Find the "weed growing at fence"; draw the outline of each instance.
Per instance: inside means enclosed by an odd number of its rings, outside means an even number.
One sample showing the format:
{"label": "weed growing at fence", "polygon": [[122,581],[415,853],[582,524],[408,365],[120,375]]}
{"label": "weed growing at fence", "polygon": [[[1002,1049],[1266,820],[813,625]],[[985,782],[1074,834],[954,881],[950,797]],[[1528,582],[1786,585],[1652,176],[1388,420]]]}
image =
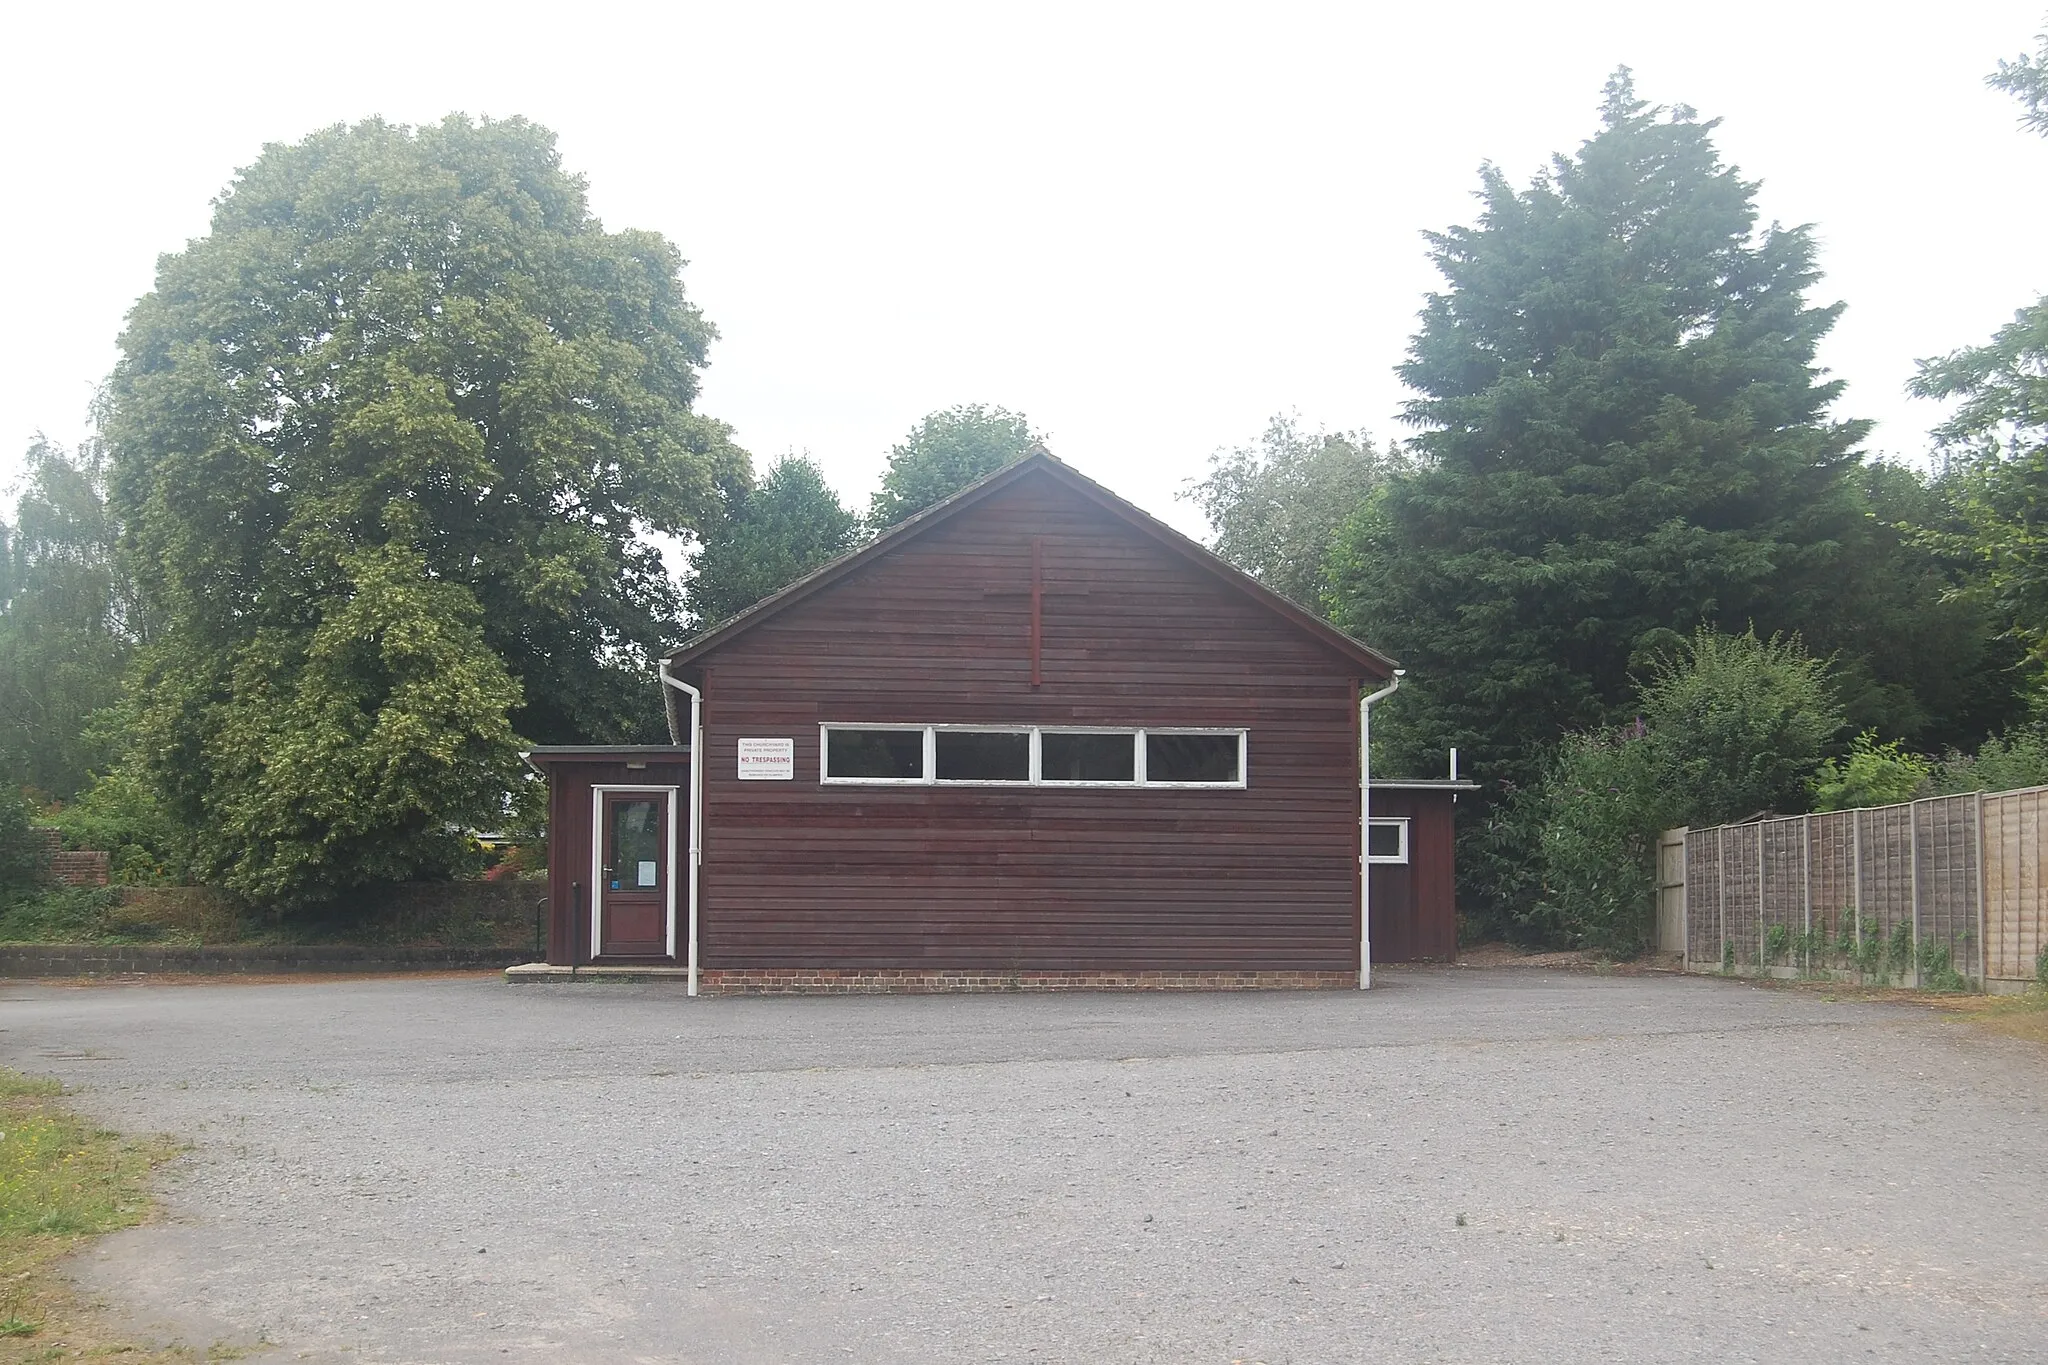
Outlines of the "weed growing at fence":
{"label": "weed growing at fence", "polygon": [[2048,989],[2048,945],[2044,945],[2037,955],[2035,967],[2037,981],[2044,989]]}
{"label": "weed growing at fence", "polygon": [[1722,943],[1721,954],[1721,971],[1725,974],[1732,974],[1735,968],[1735,946],[1732,940],[1724,939]]}
{"label": "weed growing at fence", "polygon": [[1816,975],[1825,971],[1832,946],[1830,934],[1824,918],[1816,921],[1809,929],[1788,935],[1790,962],[1805,975]]}
{"label": "weed growing at fence", "polygon": [[1903,920],[1895,925],[1885,947],[1885,973],[1892,978],[1903,977],[1914,962],[1913,924]]}
{"label": "weed growing at fence", "polygon": [[1947,945],[1933,940],[1921,943],[1919,955],[1919,980],[1922,989],[1947,993],[1957,993],[1969,990],[1971,982],[1953,967],[1951,951]]}
{"label": "weed growing at fence", "polygon": [[1770,925],[1764,936],[1760,956],[1760,965],[1767,968],[1779,961],[1789,960],[1791,945],[1791,934],[1788,926],[1781,924]]}

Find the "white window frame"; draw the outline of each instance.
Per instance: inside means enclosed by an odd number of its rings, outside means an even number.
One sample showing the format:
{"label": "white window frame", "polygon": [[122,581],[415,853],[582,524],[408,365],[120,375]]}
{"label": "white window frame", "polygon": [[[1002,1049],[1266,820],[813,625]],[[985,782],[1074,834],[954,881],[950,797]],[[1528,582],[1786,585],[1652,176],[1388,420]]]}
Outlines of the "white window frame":
{"label": "white window frame", "polygon": [[[1145,785],[1145,763],[1144,730],[1128,727],[1073,725],[1048,725],[1033,728],[1033,784],[1055,789],[1081,789],[1102,788],[1127,789]],[[1133,748],[1133,778],[1128,781],[1089,779],[1064,780],[1043,778],[1042,735],[1047,732],[1066,734],[1120,735],[1130,737]],[[1205,785],[1228,786],[1220,783]]]}
{"label": "white window frame", "polygon": [[[1092,789],[1243,790],[1249,786],[1249,731],[1242,727],[1130,727],[1053,724],[1044,726],[973,723],[916,725],[899,723],[819,722],[820,785],[986,787],[1043,787],[1057,790]],[[923,736],[923,771],[920,777],[891,778],[836,776],[829,772],[829,735],[834,730],[921,732]],[[1029,773],[1026,779],[937,779],[936,774],[936,735],[940,731],[1029,735]],[[1238,738],[1237,779],[1229,782],[1175,782],[1150,780],[1147,773],[1147,735],[1229,735]],[[1133,779],[1129,781],[1044,779],[1042,771],[1042,737],[1044,733],[1129,735],[1133,745]]]}
{"label": "white window frame", "polygon": [[1373,864],[1407,864],[1410,859],[1410,819],[1406,817],[1385,817],[1373,816],[1369,822],[1373,828],[1392,826],[1397,828],[1399,845],[1397,855],[1369,855],[1368,861]]}
{"label": "white window frame", "polygon": [[[820,784],[890,785],[898,786],[929,785],[935,768],[935,742],[930,726],[879,723],[874,724],[820,723]],[[829,732],[833,729],[917,733],[922,736],[922,775],[908,778],[886,777],[836,777],[829,774]]]}
{"label": "white window frame", "polygon": [[[1242,789],[1247,786],[1248,762],[1248,731],[1244,729],[1215,727],[1149,727],[1138,731],[1137,785],[1156,788],[1177,789]],[[1154,735],[1235,735],[1238,740],[1238,778],[1233,782],[1171,782],[1150,779],[1147,769],[1147,737]]]}
{"label": "white window frame", "polygon": [[[1032,785],[1034,775],[1039,772],[1040,762],[1038,730],[1028,727],[976,724],[937,724],[925,727],[927,733],[925,769],[929,785],[1022,787]],[[1025,734],[1027,738],[1027,755],[1026,776],[1021,779],[945,779],[937,776],[937,737],[940,732],[995,734]]]}

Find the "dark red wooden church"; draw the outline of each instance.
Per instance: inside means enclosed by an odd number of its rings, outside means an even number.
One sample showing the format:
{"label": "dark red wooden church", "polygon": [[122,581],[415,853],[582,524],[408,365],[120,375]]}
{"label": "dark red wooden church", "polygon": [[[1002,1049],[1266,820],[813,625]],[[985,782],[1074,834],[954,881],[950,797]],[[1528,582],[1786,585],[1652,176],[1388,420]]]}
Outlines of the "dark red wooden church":
{"label": "dark red wooden church", "polygon": [[1362,704],[1397,678],[1393,663],[1039,450],[674,650],[661,666],[675,747],[545,747],[529,754],[551,783],[549,963],[512,971],[528,979],[609,970],[685,974],[694,990],[914,990],[1059,987],[1361,986],[1372,963],[1454,957],[1453,816],[1459,781],[1372,781],[1369,825],[1361,808]]}

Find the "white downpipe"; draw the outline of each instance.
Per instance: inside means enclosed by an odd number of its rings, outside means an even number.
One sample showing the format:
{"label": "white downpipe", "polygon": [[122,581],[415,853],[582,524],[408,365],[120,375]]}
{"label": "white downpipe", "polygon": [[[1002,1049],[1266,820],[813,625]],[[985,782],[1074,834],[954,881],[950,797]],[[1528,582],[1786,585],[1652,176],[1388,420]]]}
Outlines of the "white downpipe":
{"label": "white downpipe", "polygon": [[1371,935],[1370,931],[1371,881],[1370,843],[1371,799],[1370,707],[1398,691],[1405,670],[1395,669],[1386,687],[1360,698],[1360,764],[1361,820],[1360,864],[1361,876],[1361,920],[1359,988],[1364,991],[1371,988]]}
{"label": "white downpipe", "polygon": [[689,826],[686,872],[687,906],[687,996],[694,997],[699,993],[698,892],[701,846],[703,779],[704,771],[701,716],[702,698],[700,690],[670,675],[667,659],[662,659],[658,668],[662,683],[687,694],[690,699]]}

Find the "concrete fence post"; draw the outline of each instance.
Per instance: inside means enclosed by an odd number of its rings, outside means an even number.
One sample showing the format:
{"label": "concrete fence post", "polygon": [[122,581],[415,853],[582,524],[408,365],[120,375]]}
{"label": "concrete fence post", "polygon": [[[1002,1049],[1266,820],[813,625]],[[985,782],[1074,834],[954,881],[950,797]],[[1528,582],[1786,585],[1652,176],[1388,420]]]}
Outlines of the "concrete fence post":
{"label": "concrete fence post", "polygon": [[1985,794],[1981,791],[1976,794],[1975,809],[1975,836],[1972,846],[1972,854],[1975,860],[1973,872],[1975,895],[1975,940],[1974,975],[1979,989],[1983,988],[1988,972],[1986,929],[1986,890],[1987,838],[1985,826]]}
{"label": "concrete fence post", "polygon": [[1716,826],[1716,879],[1718,936],[1717,949],[1717,964],[1728,961],[1729,943],[1726,909],[1727,869],[1725,853],[1725,843],[1726,825]]}
{"label": "concrete fence post", "polygon": [[1850,815],[1852,839],[1852,909],[1854,925],[1853,945],[1859,950],[1864,934],[1863,895],[1863,865],[1861,856],[1862,810],[1852,810]]}
{"label": "concrete fence post", "polygon": [[1913,986],[1918,987],[1920,983],[1920,953],[1922,900],[1921,889],[1921,854],[1918,824],[1918,801],[1908,803],[1909,847],[1909,902],[1912,931],[1912,961],[1910,965]]}
{"label": "concrete fence post", "polygon": [[1812,903],[1811,886],[1812,880],[1810,815],[1802,815],[1800,819],[1801,858],[1802,943],[1805,956],[1804,969],[1810,970],[1812,966]]}
{"label": "concrete fence post", "polygon": [[1755,951],[1758,964],[1768,973],[1769,965],[1767,942],[1767,929],[1765,912],[1767,901],[1766,891],[1767,877],[1767,834],[1769,821],[1759,821],[1756,826],[1758,849],[1757,861],[1758,881],[1756,903],[1758,940]]}

